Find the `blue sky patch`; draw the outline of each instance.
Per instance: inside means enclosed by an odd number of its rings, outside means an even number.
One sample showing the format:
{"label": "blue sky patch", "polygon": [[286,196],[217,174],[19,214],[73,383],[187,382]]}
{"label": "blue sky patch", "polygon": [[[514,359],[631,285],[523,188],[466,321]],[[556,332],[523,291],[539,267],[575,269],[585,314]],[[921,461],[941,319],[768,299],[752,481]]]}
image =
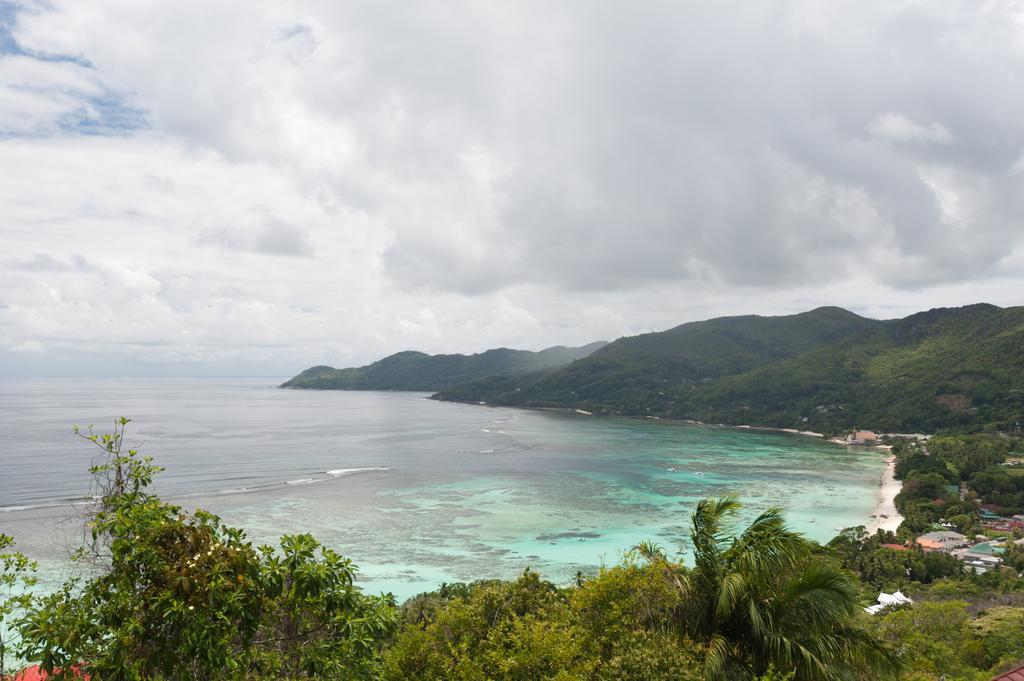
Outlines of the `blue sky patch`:
{"label": "blue sky patch", "polygon": [[[41,83],[39,87],[22,85],[10,86],[11,87],[30,89],[37,94],[80,98],[81,105],[60,115],[47,125],[33,131],[4,129],[0,126],[0,138],[47,136],[53,134],[115,135],[126,134],[139,129],[149,127],[144,110],[127,105],[125,94],[106,89],[100,96],[87,96],[55,87],[49,88]],[[95,70],[95,66],[84,56],[43,52],[30,49],[19,43],[15,36],[18,14],[28,10],[16,3],[6,0],[0,0],[0,60],[6,55],[14,55],[44,62],[68,63],[84,68]]]}

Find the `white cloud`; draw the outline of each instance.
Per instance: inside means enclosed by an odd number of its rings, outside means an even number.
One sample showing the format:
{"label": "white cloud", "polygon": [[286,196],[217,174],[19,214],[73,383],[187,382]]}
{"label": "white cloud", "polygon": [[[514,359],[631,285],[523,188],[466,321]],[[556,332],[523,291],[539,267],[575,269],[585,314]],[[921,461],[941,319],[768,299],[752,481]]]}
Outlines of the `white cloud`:
{"label": "white cloud", "polygon": [[[318,362],[362,362],[408,347],[432,351],[473,351],[499,345],[539,348],[662,328],[690,319],[737,312],[779,313],[832,303],[872,312],[989,300],[1020,303],[1009,291],[1023,290],[1020,163],[1024,149],[1024,95],[1015,85],[1024,62],[1017,11],[1002,3],[793,2],[732,8],[682,3],[636,9],[580,3],[477,4],[361,2],[242,3],[237,0],[182,1],[19,2],[8,54],[0,54],[0,346],[73,356],[100,353],[229,367],[262,363],[288,372]],[[896,296],[907,305],[884,306],[876,301]]]}
{"label": "white cloud", "polygon": [[942,125],[934,122],[928,125],[919,124],[907,116],[899,113],[887,112],[880,115],[871,123],[870,130],[871,134],[876,137],[897,142],[917,142],[943,144],[948,144],[954,141],[952,134]]}
{"label": "white cloud", "polygon": [[60,129],[62,121],[70,117],[81,119],[94,119],[98,116],[91,101],[105,92],[96,72],[75,63],[46,61],[25,56],[8,54],[0,57],[0,134],[38,134],[51,133]]}

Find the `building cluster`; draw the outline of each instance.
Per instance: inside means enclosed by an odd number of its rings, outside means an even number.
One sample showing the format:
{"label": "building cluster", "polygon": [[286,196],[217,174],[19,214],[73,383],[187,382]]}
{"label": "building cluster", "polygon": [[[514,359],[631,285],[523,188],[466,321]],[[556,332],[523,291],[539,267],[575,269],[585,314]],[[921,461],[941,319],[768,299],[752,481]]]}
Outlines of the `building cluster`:
{"label": "building cluster", "polygon": [[[934,551],[946,553],[955,557],[978,573],[983,573],[999,567],[1002,563],[1001,554],[1005,553],[1007,540],[1001,541],[984,538],[984,541],[973,541],[965,535],[949,530],[941,530],[927,533],[916,538],[915,543],[927,552]],[[1014,526],[1024,527],[1024,516],[1015,516],[1011,519],[1001,518],[997,521],[985,521],[994,525],[989,529],[1002,529],[993,526],[997,524],[1020,523]],[[1018,545],[1024,545],[1024,538],[1012,542]]]}
{"label": "building cluster", "polygon": [[855,430],[846,436],[846,443],[852,445],[876,445],[879,441],[879,437],[874,431],[860,430]]}

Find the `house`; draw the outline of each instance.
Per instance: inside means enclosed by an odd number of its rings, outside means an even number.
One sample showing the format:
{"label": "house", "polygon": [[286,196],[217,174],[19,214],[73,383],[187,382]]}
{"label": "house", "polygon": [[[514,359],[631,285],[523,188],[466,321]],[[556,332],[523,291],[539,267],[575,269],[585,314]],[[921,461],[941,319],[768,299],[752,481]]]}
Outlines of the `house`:
{"label": "house", "polygon": [[968,551],[980,555],[995,555],[1005,553],[1006,550],[1002,543],[998,542],[984,542],[975,545],[969,548]]}
{"label": "house", "polygon": [[849,444],[862,445],[871,445],[877,443],[878,437],[875,432],[864,430],[855,430],[846,436],[846,441]]}
{"label": "house", "polygon": [[1004,520],[1004,518],[994,511],[993,512],[992,507],[988,507],[982,506],[979,510],[979,514],[983,520]]}
{"label": "house", "polygon": [[1002,559],[998,556],[976,553],[968,549],[962,549],[953,552],[953,555],[967,567],[973,569],[976,573],[981,574],[988,572],[989,570],[996,569],[1002,564]]}
{"label": "house", "polygon": [[914,541],[926,551],[940,551],[949,553],[956,549],[967,546],[969,542],[965,536],[957,532],[948,530],[931,532],[920,536]]}
{"label": "house", "polygon": [[959,560],[980,574],[999,567],[1003,563],[1002,558],[997,555],[1005,552],[1005,548],[993,542],[983,542],[969,547],[955,550],[951,553]]}

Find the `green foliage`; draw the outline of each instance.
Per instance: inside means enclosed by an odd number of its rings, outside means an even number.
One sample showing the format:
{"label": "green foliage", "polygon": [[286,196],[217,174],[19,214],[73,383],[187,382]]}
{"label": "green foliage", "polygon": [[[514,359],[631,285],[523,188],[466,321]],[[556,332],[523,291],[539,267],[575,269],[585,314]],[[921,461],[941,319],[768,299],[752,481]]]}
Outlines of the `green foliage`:
{"label": "green foliage", "polygon": [[926,553],[915,545],[906,550],[889,548],[882,545],[897,543],[897,537],[892,533],[882,531],[869,536],[862,527],[845,529],[828,543],[828,548],[844,568],[854,572],[863,584],[870,589],[872,599],[878,591],[893,591],[906,588],[912,584],[929,584],[948,577],[960,577],[965,574],[963,564],[953,556],[937,552]]}
{"label": "green foliage", "polygon": [[1005,435],[983,434],[931,437],[925,443],[900,439],[893,442],[893,453],[896,458],[895,476],[903,480],[902,489],[895,499],[896,505],[904,517],[900,530],[901,537],[911,538],[933,529],[941,519],[966,535],[972,536],[982,532],[980,509],[982,504],[1010,513],[1019,512],[1024,506],[1024,478],[1009,475],[1003,465],[1015,440]]}
{"label": "green foliage", "polygon": [[483,582],[448,597],[441,594],[421,595],[403,611],[403,625],[385,655],[385,679],[537,679],[754,680],[888,678],[897,670],[893,657],[858,624],[856,585],[849,574],[813,552],[814,545],[786,528],[778,510],[767,511],[737,537],[730,532],[727,522],[739,506],[733,498],[701,501],[693,517],[694,568],[670,560],[655,544],[640,545],[619,564],[564,590],[555,588],[528,571],[514,583]]}
{"label": "green foliage", "polygon": [[37,581],[34,575],[37,569],[37,564],[18,551],[12,550],[14,539],[7,535],[0,533],[0,679],[6,678],[8,655],[17,645],[19,640],[11,629],[11,621],[32,605],[31,589],[36,585]]}
{"label": "green foliage", "polygon": [[691,537],[694,553],[694,569],[679,576],[687,607],[679,625],[693,639],[707,641],[703,665],[705,679],[741,679],[769,673],[770,668],[793,671],[797,679],[857,678],[857,674],[871,674],[872,679],[892,676],[897,666],[888,651],[856,625],[858,601],[856,584],[847,572],[814,554],[814,545],[785,527],[779,508],[765,511],[738,536],[730,532],[729,521],[740,507],[735,497],[701,501],[693,515]]}
{"label": "green foliage", "polygon": [[[1024,662],[1024,582],[1015,569],[994,570],[981,575],[966,571],[955,557],[939,552],[926,553],[915,547],[905,551],[891,550],[880,545],[895,540],[893,533],[880,532],[871,536],[858,527],[844,531],[830,542],[827,549],[860,577],[866,597],[873,601],[879,590],[889,592],[899,588],[914,599],[914,604],[891,607],[870,618],[870,630],[875,636],[888,643],[902,664],[903,670],[899,678],[908,681],[986,681],[997,674]],[[1016,560],[1016,546],[1007,552],[1009,562]]]}
{"label": "green foliage", "polygon": [[385,652],[385,679],[498,679],[502,680],[523,679],[592,679],[596,681],[686,681],[699,679],[699,646],[678,635],[670,615],[681,602],[679,589],[665,579],[660,568],[631,564],[611,568],[571,589],[558,589],[529,570],[515,582],[481,582],[449,599],[436,594],[420,596],[419,603],[428,597],[438,600],[437,606],[426,620],[409,612],[392,646]]}
{"label": "green foliage", "polygon": [[586,580],[571,592],[570,602],[585,635],[599,653],[600,661],[595,678],[610,681],[639,679],[645,681],[700,679],[700,654],[703,646],[680,633],[677,622],[685,602],[678,580],[679,566],[664,562],[639,563],[638,556],[628,556],[619,566],[603,569],[595,578]]}
{"label": "green foliage", "polygon": [[943,476],[937,473],[923,473],[914,470],[904,480],[900,491],[895,500],[898,509],[918,500],[930,501],[936,499],[944,499],[950,495],[946,489],[948,482]]}
{"label": "green foliage", "polygon": [[384,656],[384,679],[458,680],[463,681],[491,679],[556,679],[563,680],[588,678],[593,668],[583,640],[572,621],[565,595],[533,572],[527,571],[517,581],[509,583],[491,582],[481,583],[471,590],[466,597],[453,599],[426,621],[408,621]]}
{"label": "green foliage", "polygon": [[377,652],[382,641],[389,636],[397,621],[392,598],[367,597],[353,586],[356,568],[349,561],[330,549],[323,547],[310,535],[282,536],[279,551],[260,546],[261,560],[259,574],[262,590],[262,617],[251,647],[252,668],[271,678],[374,678]]}
{"label": "green foliage", "polygon": [[351,564],[307,535],[281,538],[280,549],[254,548],[241,530],[224,526],[216,516],[202,511],[190,513],[160,500],[147,489],[158,468],[134,450],[121,448],[127,419],[120,420],[111,435],[82,435],[101,449],[106,457],[92,469],[100,491],[90,524],[90,539],[77,558],[88,563],[96,576],[82,581],[71,581],[34,604],[20,624],[23,656],[40,662],[47,671],[80,665],[96,678],[111,679],[350,678],[373,678],[378,645],[388,636],[395,622],[392,599],[364,597],[353,585],[354,569]]}
{"label": "green foliage", "polygon": [[955,679],[964,681],[990,678],[981,674],[979,668],[984,662],[983,646],[977,638],[972,636],[969,626],[970,618],[966,603],[959,601],[936,601],[917,604],[912,608],[901,609],[879,616],[874,622],[874,630],[880,638],[892,644],[907,671],[903,679],[918,681],[945,679],[951,681]]}
{"label": "green foliage", "polygon": [[364,367],[337,369],[327,366],[316,366],[306,370],[284,383],[281,387],[313,389],[437,391],[462,383],[497,375],[513,375],[545,370],[565,365],[587,356],[606,343],[596,342],[582,347],[570,348],[556,346],[537,352],[499,348],[472,355],[451,354],[433,356],[418,352],[408,351],[395,354]]}
{"label": "green foliage", "polygon": [[993,608],[985,612],[969,623],[972,635],[981,642],[985,667],[997,668],[1009,663],[1017,665],[1024,661],[1024,608],[1003,606]]}
{"label": "green foliage", "polygon": [[1024,424],[1024,307],[1001,309],[988,304],[933,310],[898,320],[873,321],[833,307],[785,317],[730,317],[686,324],[667,331],[617,340],[588,357],[554,371],[510,377],[493,377],[452,387],[439,393],[438,399],[524,406],[580,408],[596,413],[660,416],[723,423],[808,428],[832,434],[858,426],[897,432],[936,432],[946,429],[1021,428]]}
{"label": "green foliage", "polygon": [[672,615],[682,602],[680,591],[661,568],[630,560],[590,578],[581,578],[573,588],[558,589],[528,570],[517,582],[484,581],[469,585],[445,585],[440,591],[410,599],[403,607],[403,624],[395,641],[385,654],[388,679],[529,678],[661,681],[699,679],[699,645],[679,635]]}

